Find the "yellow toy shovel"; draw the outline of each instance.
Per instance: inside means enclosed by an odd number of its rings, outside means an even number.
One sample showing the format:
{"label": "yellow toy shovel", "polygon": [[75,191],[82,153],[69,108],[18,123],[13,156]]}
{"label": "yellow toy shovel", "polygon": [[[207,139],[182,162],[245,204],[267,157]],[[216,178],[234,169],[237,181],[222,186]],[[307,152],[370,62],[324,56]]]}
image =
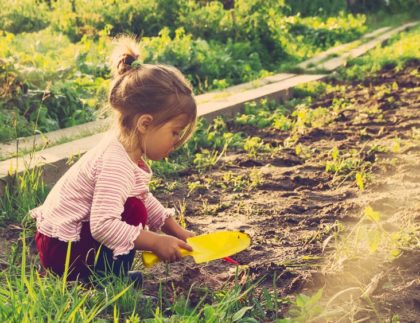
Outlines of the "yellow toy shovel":
{"label": "yellow toy shovel", "polygon": [[[187,242],[193,249],[193,251],[188,251],[184,249],[180,249],[182,257],[188,256],[192,256],[194,260],[197,264],[207,262],[218,259],[227,257],[245,249],[250,245],[251,241],[249,235],[238,231],[220,231],[206,234],[188,238]],[[146,267],[150,267],[161,260],[152,252],[143,252],[142,257],[143,262]]]}

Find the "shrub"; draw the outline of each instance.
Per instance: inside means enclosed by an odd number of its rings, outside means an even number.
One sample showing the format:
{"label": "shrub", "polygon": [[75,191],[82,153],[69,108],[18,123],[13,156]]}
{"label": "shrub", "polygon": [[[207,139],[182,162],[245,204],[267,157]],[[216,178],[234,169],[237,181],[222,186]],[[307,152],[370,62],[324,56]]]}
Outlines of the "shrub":
{"label": "shrub", "polygon": [[51,23],[54,30],[62,32],[68,36],[74,42],[79,41],[83,36],[98,37],[99,31],[107,29],[112,36],[122,33],[126,33],[145,36],[155,36],[161,30],[163,26],[173,25],[178,13],[182,11],[182,6],[185,1],[181,0],[176,1],[164,0],[137,1],[135,0],[122,1],[106,0],[75,0],[71,1],[63,0],[56,0],[53,5],[53,11],[51,15]]}
{"label": "shrub", "polygon": [[0,5],[1,5],[0,18],[0,25],[2,30],[15,33],[38,31],[48,26],[47,7],[45,3],[34,0],[21,0],[17,1],[11,0],[1,0]]}
{"label": "shrub", "polygon": [[306,16],[328,16],[337,15],[341,11],[346,11],[346,0],[286,0],[286,3],[290,11],[289,14],[293,15],[300,14],[305,17]]}

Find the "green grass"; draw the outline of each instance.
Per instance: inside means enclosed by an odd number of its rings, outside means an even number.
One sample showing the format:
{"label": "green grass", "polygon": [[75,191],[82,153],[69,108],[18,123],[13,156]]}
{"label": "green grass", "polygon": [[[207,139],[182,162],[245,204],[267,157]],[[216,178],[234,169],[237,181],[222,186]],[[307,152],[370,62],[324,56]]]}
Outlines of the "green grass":
{"label": "green grass", "polygon": [[65,278],[60,278],[48,272],[43,276],[38,273],[33,262],[28,260],[25,233],[21,238],[21,243],[12,252],[8,268],[0,272],[0,321],[5,322],[109,322],[113,321],[142,322],[257,322],[266,318],[267,312],[278,308],[280,301],[284,303],[278,295],[269,293],[267,289],[259,296],[254,293],[258,284],[249,280],[245,283],[239,283],[238,273],[233,284],[217,291],[206,291],[199,299],[192,302],[190,296],[201,288],[192,286],[188,295],[177,295],[170,291],[161,283],[159,290],[157,301],[143,297],[141,289],[136,289],[125,281],[116,277],[110,277],[100,278],[93,276],[92,281],[95,285],[72,282],[67,282]]}
{"label": "green grass", "polygon": [[3,195],[0,199],[0,205],[1,209],[0,218],[0,225],[9,222],[24,222],[31,223],[32,221],[28,219],[28,211],[33,208],[42,203],[47,196],[48,190],[45,186],[42,177],[42,168],[36,167],[31,169],[26,165],[21,173],[16,173],[16,169],[11,168],[8,183],[5,187]]}
{"label": "green grass", "polygon": [[337,71],[336,79],[361,80],[370,76],[384,68],[395,68],[397,71],[402,69],[409,61],[416,60],[420,60],[420,49],[418,45],[420,42],[420,26],[416,26],[416,27],[406,32],[398,34],[390,39],[388,43],[383,46],[380,46],[370,51],[365,55],[349,61],[346,67]]}
{"label": "green grass", "polygon": [[[35,268],[34,263],[27,261],[28,248],[25,243],[25,235],[21,237],[22,245],[14,249],[14,254],[10,257],[19,259],[20,264],[15,264],[12,259],[8,268],[0,273],[0,321],[5,322],[39,322],[43,321],[54,322],[88,322],[99,318],[118,319],[120,313],[127,317],[134,316],[141,303],[141,291],[135,290],[120,279],[115,279],[105,285],[105,280],[99,281],[97,289],[74,282],[70,282],[49,273],[42,277]],[[153,313],[151,309],[143,305],[143,313]]]}

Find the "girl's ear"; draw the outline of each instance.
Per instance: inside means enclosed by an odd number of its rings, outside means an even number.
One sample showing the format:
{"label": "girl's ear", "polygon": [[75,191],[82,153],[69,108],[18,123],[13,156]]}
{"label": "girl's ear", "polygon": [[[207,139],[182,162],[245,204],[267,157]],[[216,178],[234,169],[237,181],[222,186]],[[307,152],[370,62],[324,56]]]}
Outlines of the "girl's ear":
{"label": "girl's ear", "polygon": [[142,134],[145,134],[150,128],[152,124],[153,119],[152,115],[148,114],[144,114],[139,117],[137,121],[137,127],[138,131]]}

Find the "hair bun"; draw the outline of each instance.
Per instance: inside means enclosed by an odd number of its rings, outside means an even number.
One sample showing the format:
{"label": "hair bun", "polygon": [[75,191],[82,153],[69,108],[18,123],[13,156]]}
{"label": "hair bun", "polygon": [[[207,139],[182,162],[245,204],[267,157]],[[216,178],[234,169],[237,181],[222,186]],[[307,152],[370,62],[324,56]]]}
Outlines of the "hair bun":
{"label": "hair bun", "polygon": [[138,59],[139,55],[136,41],[130,37],[125,36],[119,38],[115,40],[115,47],[111,55],[111,67],[114,78],[124,74],[132,68],[132,63]]}
{"label": "hair bun", "polygon": [[117,66],[119,76],[125,73],[133,67],[131,66],[134,61],[136,61],[138,56],[136,57],[129,54],[124,54],[121,58]]}

